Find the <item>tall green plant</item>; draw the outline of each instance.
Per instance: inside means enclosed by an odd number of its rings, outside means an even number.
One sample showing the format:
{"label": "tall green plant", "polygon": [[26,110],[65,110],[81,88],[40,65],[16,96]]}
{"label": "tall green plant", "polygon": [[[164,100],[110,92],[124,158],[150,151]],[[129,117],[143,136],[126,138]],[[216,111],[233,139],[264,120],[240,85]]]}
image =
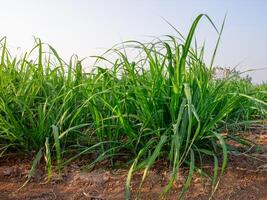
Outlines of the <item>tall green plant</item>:
{"label": "tall green plant", "polygon": [[[122,46],[116,46],[101,56],[96,56],[96,62],[93,69],[90,73],[83,72],[82,61],[75,56],[71,57],[69,63],[62,60],[56,50],[49,45],[45,45],[38,38],[33,49],[21,57],[12,58],[8,51],[5,38],[1,39],[0,91],[0,156],[9,151],[38,151],[33,167],[32,172],[43,155],[47,164],[48,178],[51,178],[52,162],[55,158],[59,175],[62,167],[80,156],[90,153],[96,155],[96,159],[86,167],[91,168],[94,164],[103,160],[109,160],[111,165],[116,164],[116,159],[125,154],[132,165],[129,171],[126,186],[126,198],[130,198],[130,185],[133,174],[138,170],[144,170],[140,188],[157,159],[166,159],[172,168],[169,182],[164,191],[163,195],[169,191],[179,175],[180,168],[188,165],[189,173],[179,197],[181,198],[190,185],[194,171],[202,167],[197,165],[205,156],[211,157],[214,161],[214,171],[212,181],[213,194],[217,187],[221,176],[227,164],[228,145],[224,139],[234,139],[234,137],[227,138],[219,133],[225,126],[225,122],[229,123],[236,122],[241,123],[255,117],[266,117],[266,89],[262,88],[241,80],[231,78],[220,80],[214,79],[212,67],[221,36],[223,25],[219,31],[207,15],[199,15],[193,23],[186,37],[166,36],[148,43],[142,43],[138,41],[125,41]],[[198,23],[203,17],[207,18],[218,34],[218,38],[212,58],[211,64],[207,66],[204,61],[204,48],[192,48],[192,43]],[[137,52],[137,58],[127,54]]]}

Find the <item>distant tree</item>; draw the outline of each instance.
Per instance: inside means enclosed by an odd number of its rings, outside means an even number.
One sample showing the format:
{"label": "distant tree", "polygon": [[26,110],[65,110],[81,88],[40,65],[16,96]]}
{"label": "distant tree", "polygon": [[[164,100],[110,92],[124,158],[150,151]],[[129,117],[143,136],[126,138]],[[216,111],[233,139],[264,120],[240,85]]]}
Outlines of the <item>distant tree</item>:
{"label": "distant tree", "polygon": [[213,76],[215,80],[219,80],[231,77],[235,80],[241,80],[246,81],[251,83],[252,79],[248,74],[245,76],[241,76],[241,72],[235,69],[230,70],[232,69],[224,67],[222,67],[216,66],[218,67],[214,67],[213,72]]}

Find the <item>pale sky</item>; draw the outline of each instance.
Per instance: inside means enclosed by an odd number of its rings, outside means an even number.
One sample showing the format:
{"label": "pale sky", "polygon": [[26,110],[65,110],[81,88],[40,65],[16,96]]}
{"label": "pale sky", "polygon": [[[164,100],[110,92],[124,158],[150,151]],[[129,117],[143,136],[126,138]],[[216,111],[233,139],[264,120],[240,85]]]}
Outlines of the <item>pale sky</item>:
{"label": "pale sky", "polygon": [[[33,36],[40,37],[43,41],[55,47],[63,58],[68,59],[72,54],[76,54],[81,58],[101,53],[115,44],[127,39],[137,39],[141,41],[148,41],[148,36],[160,36],[168,34],[175,34],[174,30],[161,18],[163,17],[170,22],[185,35],[186,35],[194,18],[201,13],[208,14],[212,19],[216,25],[220,26],[226,13],[227,17],[225,27],[215,63],[221,66],[232,67],[239,64],[238,70],[267,68],[267,0],[261,0],[175,0],[75,0],[0,0],[0,37],[7,36],[9,47],[12,48],[21,47],[22,51],[29,50],[33,45],[34,41]],[[203,20],[197,30],[197,39],[200,45],[206,41],[206,54],[211,55],[217,35],[210,25],[207,20]],[[267,81],[267,70],[262,70],[251,73],[254,82]]]}

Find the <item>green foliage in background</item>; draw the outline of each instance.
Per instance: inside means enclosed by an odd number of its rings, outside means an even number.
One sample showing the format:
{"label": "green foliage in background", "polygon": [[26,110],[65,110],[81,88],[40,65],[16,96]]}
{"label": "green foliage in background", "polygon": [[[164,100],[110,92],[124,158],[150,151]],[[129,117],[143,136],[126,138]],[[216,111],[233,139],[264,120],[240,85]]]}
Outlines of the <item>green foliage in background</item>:
{"label": "green foliage in background", "polygon": [[[111,165],[115,165],[117,159],[122,155],[128,158],[127,166],[131,165],[127,179],[125,197],[130,199],[130,187],[132,175],[138,170],[144,170],[143,183],[150,169],[157,159],[166,159],[171,167],[171,175],[169,183],[163,193],[167,193],[178,176],[180,167],[189,166],[189,173],[180,197],[189,187],[194,170],[204,174],[198,164],[205,156],[214,159],[214,174],[211,178],[213,191],[217,188],[220,173],[222,174],[227,164],[228,145],[225,141],[231,137],[221,135],[222,130],[229,129],[235,129],[252,120],[266,119],[266,84],[257,86],[246,80],[238,79],[234,75],[224,79],[216,80],[213,76],[213,64],[223,27],[219,31],[206,15],[199,15],[193,23],[186,38],[177,33],[179,37],[167,35],[150,43],[142,43],[138,41],[128,41],[107,51],[104,55],[96,57],[96,62],[91,72],[85,72],[81,61],[75,55],[67,62],[63,61],[54,48],[36,39],[36,46],[29,52],[20,57],[12,57],[7,49],[6,38],[1,39],[0,82],[0,156],[11,151],[32,152],[38,152],[36,158],[39,162],[41,153],[45,158],[49,177],[51,176],[52,164],[56,165],[59,175],[62,167],[73,160],[86,154],[91,154],[95,156],[94,160],[85,167],[90,168],[102,160],[109,160]],[[203,16],[207,18],[218,33],[218,41],[215,48],[211,63],[205,65],[204,58],[204,47],[198,47],[192,44],[196,27]],[[128,56],[128,52],[138,52],[136,57]]]}

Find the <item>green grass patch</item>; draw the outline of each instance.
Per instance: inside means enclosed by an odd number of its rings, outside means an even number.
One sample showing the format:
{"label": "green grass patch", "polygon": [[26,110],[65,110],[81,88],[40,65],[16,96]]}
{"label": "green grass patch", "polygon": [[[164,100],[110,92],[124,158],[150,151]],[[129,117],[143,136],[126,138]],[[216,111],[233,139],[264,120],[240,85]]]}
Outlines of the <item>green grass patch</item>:
{"label": "green grass patch", "polygon": [[[132,175],[138,170],[144,170],[142,183],[157,159],[166,159],[171,167],[171,175],[169,183],[163,193],[167,193],[179,174],[180,166],[189,166],[189,174],[179,198],[188,189],[194,172],[200,170],[197,164],[204,157],[211,157],[214,161],[214,174],[212,180],[212,186],[214,191],[227,164],[228,146],[224,140],[235,138],[221,135],[222,129],[235,130],[248,124],[251,120],[266,119],[266,84],[256,85],[234,73],[229,77],[215,80],[213,66],[214,60],[223,28],[218,30],[207,15],[199,15],[193,23],[186,37],[166,36],[149,43],[142,43],[138,41],[128,41],[107,51],[101,56],[96,56],[96,62],[93,68],[89,73],[84,71],[81,60],[74,56],[67,62],[61,59],[59,55],[53,47],[44,44],[37,38],[35,46],[29,53],[25,53],[22,57],[12,57],[7,49],[6,38],[1,39],[0,88],[0,155],[4,156],[7,151],[38,152],[33,167],[35,167],[43,155],[47,164],[48,177],[50,180],[53,160],[59,174],[63,166],[79,157],[90,153],[97,155],[95,160],[87,167],[91,167],[96,163],[107,159],[112,167],[115,160],[122,155],[126,155],[131,166],[127,180],[125,197],[130,199],[130,187]],[[219,34],[210,65],[206,65],[204,61],[204,47],[192,47],[192,42],[196,28],[200,20],[205,16]],[[128,56],[128,52],[138,52],[136,57]],[[70,152],[76,152],[73,157],[69,158]],[[33,168],[29,177],[35,172]]]}

